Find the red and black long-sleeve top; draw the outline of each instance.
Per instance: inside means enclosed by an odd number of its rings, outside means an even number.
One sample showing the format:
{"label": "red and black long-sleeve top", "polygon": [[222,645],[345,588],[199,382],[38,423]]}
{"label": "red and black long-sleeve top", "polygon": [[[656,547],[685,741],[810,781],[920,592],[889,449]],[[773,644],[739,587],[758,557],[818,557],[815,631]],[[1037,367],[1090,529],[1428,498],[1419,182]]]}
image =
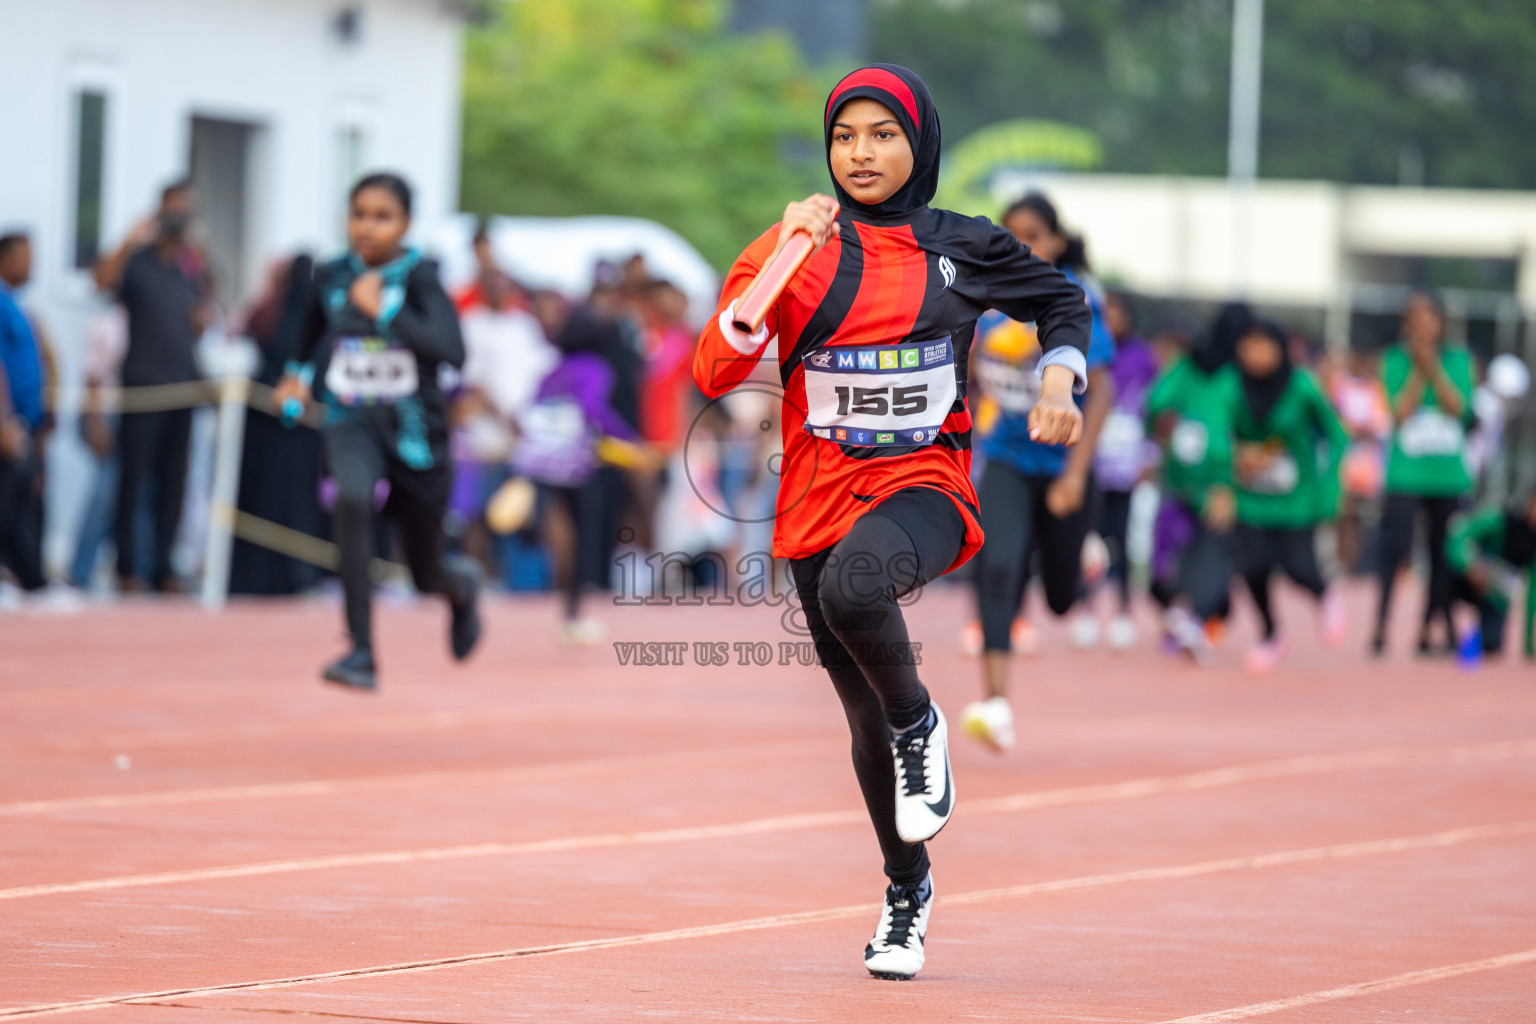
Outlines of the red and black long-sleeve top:
{"label": "red and black long-sleeve top", "polygon": [[[988,220],[927,208],[899,222],[873,221],[845,207],[838,218],[842,233],[811,256],[771,310],[762,335],[747,339],[729,326],[729,311],[772,253],[779,231],[777,224],[753,242],[734,263],[725,282],[717,318],[703,331],[694,362],[695,379],[707,396],[716,397],[748,378],[772,335],[777,335],[783,399],[783,456],[774,539],[775,556],[805,557],[835,544],[863,512],[904,487],[925,486],[941,490],[956,503],[967,526],[966,540],[955,566],[967,560],[982,543],[976,496],[970,477],[970,414],[966,401],[967,360],[977,318],[990,307],[1037,325],[1048,360],[1072,366],[1081,376],[1090,322],[1083,291]],[[925,359],[924,345],[947,341],[955,391],[946,410],[921,410],[905,417],[920,431],[937,428],[937,437],[915,441],[898,429],[876,431],[875,426],[904,427],[899,394],[879,395],[877,387],[864,388],[866,403],[885,398],[884,424],[877,415],[863,440],[848,433],[859,405],[849,400],[844,415],[819,416],[811,411],[805,375],[819,372],[807,359],[844,346],[852,354],[874,350],[877,372],[880,348],[891,349],[898,365],[884,376],[906,380],[903,350]],[[832,399],[841,401],[837,384],[830,384]],[[877,442],[886,433],[899,436],[884,444]]]}
{"label": "red and black long-sleeve top", "polygon": [[1072,367],[1082,388],[1091,316],[1082,290],[995,224],[927,206],[938,183],[938,115],[921,80],[902,67],[874,64],[844,78],[829,97],[824,116],[829,148],[835,113],[852,98],[871,97],[892,109],[913,142],[914,170],[904,187],[878,207],[861,204],[838,188],[840,234],[810,256],[770,311],[763,330],[750,338],[730,326],[731,309],[774,251],[780,228],[776,224],[747,247],[728,272],[715,320],[702,332],[694,363],[694,378],[707,396],[716,397],[748,378],[773,335],[778,336],[784,450],[774,535],[775,556],[809,557],[839,541],[859,516],[904,487],[931,487],[951,497],[966,524],[966,539],[952,569],[972,556],[983,540],[971,475],[971,416],[966,401],[967,362],[976,321],[989,307],[1037,325],[1045,365]]}

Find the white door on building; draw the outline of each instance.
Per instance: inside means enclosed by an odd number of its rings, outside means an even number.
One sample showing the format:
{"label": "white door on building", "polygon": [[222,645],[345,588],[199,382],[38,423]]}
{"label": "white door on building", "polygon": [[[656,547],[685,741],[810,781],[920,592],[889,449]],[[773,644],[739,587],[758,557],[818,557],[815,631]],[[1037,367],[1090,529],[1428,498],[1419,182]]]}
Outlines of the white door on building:
{"label": "white door on building", "polygon": [[250,298],[257,272],[252,215],[256,207],[253,191],[259,177],[254,166],[261,125],[198,116],[193,118],[191,132],[190,174],[197,198],[198,215],[206,234],[205,243],[219,303],[228,312]]}

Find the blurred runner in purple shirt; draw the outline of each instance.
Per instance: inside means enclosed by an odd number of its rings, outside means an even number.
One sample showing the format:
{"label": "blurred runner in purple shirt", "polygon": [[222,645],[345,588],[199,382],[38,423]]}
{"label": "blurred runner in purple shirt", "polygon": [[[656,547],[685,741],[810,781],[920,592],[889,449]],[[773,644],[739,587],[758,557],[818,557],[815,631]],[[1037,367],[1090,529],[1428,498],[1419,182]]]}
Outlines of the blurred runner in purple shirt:
{"label": "blurred runner in purple shirt", "polygon": [[1151,345],[1135,332],[1132,314],[1125,295],[1110,291],[1106,296],[1106,321],[1116,343],[1116,357],[1109,371],[1114,387],[1114,404],[1106,420],[1096,454],[1095,473],[1102,491],[1098,531],[1109,552],[1108,576],[1118,589],[1117,614],[1107,631],[1110,646],[1125,650],[1136,642],[1136,630],[1128,614],[1130,599],[1127,550],[1126,546],[1132,493],[1157,458],[1157,447],[1144,433],[1145,399],[1160,366]]}

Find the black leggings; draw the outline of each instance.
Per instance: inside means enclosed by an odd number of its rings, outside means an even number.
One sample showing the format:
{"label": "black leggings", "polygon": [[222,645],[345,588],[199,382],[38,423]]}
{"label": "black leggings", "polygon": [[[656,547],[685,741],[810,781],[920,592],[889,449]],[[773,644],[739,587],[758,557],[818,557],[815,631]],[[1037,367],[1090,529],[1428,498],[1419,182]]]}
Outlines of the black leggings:
{"label": "black leggings", "polygon": [[1127,545],[1132,492],[1128,491],[1105,490],[1100,493],[1100,506],[1098,520],[1098,531],[1106,546],[1109,557],[1106,577],[1116,585],[1120,612],[1128,612],[1130,604],[1129,567]]}
{"label": "black leggings", "polygon": [[1445,554],[1448,522],[1460,507],[1460,499],[1453,497],[1433,497],[1388,493],[1380,529],[1381,553],[1379,569],[1380,595],[1377,616],[1377,633],[1383,632],[1389,615],[1397,572],[1413,547],[1416,521],[1421,512],[1425,518],[1429,568],[1428,591],[1421,621],[1420,638],[1424,639],[1432,622],[1438,617],[1444,622],[1447,643],[1453,642],[1455,634],[1452,613],[1454,582]]}
{"label": "black leggings", "polygon": [[0,457],[0,567],[9,567],[23,590],[36,591],[46,586],[42,554],[44,532],[43,465],[35,451],[15,462]]}
{"label": "black leggings", "polygon": [[1186,597],[1192,614],[1203,623],[1212,618],[1224,620],[1230,615],[1230,587],[1232,534],[1218,532],[1200,526],[1178,557],[1176,575],[1170,580],[1153,579],[1150,589],[1151,596],[1165,610],[1173,606],[1181,596]]}
{"label": "black leggings", "polygon": [[901,490],[863,515],[835,546],[811,556],[791,560],[791,569],[805,618],[819,658],[841,699],[852,736],[852,757],[856,775],[885,860],[885,873],[895,885],[919,885],[930,871],[925,844],[908,844],[899,837],[895,825],[895,782],[890,733],[923,721],[931,702],[920,681],[898,600],[947,571],[964,544],[965,524],[949,496],[931,488],[914,487]]}
{"label": "black leggings", "polygon": [[574,533],[574,552],[569,574],[562,584],[563,612],[568,621],[578,619],[582,595],[587,588],[603,590],[612,584],[614,540],[625,505],[626,496],[623,478],[614,467],[602,467],[580,487],[550,487],[549,492],[566,508]]}
{"label": "black leggings", "polygon": [[1261,618],[1264,640],[1271,640],[1277,631],[1271,604],[1270,577],[1274,570],[1283,570],[1291,580],[1317,598],[1321,598],[1328,587],[1316,560],[1314,528],[1261,528],[1240,524],[1236,527],[1235,539],[1242,565],[1242,574]]}
{"label": "black leggings", "polygon": [[1028,476],[1001,462],[988,461],[978,491],[986,540],[977,556],[976,595],[986,651],[1009,651],[1011,623],[1021,606],[1029,577],[1031,552],[1037,552],[1047,605],[1057,616],[1066,614],[1077,598],[1081,583],[1081,554],[1084,541],[1094,519],[1095,489],[1090,481],[1079,510],[1062,519],[1051,514],[1044,501],[1054,477]]}
{"label": "black leggings", "polygon": [[151,412],[124,413],[120,420],[119,433],[120,471],[116,511],[115,535],[118,578],[125,580],[133,577],[141,559],[136,548],[135,521],[142,487],[152,487],[154,498],[154,540],[152,584],[160,586],[173,576],[171,555],[180,521],[187,474],[193,414],[189,408]]}
{"label": "black leggings", "polygon": [[468,600],[469,581],[464,574],[447,571],[444,566],[445,541],[442,526],[451,484],[451,472],[442,454],[431,469],[413,470],[398,459],[380,418],[368,416],[327,426],[323,439],[327,466],[337,488],[336,503],[332,516],[332,534],[341,552],[339,573],[344,589],[347,628],[354,646],[371,646],[371,585],[369,567],[374,547],[375,488],[380,480],[388,479],[391,489],[383,512],[396,522],[406,561],[418,591],[443,595],[456,607]]}

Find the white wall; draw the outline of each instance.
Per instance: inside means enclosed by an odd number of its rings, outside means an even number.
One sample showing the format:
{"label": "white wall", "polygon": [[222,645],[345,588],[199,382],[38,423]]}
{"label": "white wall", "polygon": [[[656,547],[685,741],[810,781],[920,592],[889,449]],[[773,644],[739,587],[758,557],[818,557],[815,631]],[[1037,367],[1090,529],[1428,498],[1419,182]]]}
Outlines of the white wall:
{"label": "white wall", "polygon": [[461,24],[436,0],[372,0],[357,5],[364,10],[362,41],[352,48],[339,45],[328,24],[341,4],[324,0],[218,0],[0,0],[0,67],[27,100],[0,108],[0,132],[9,155],[0,171],[0,224],[30,224],[43,242],[39,272],[49,302],[70,294],[66,265],[73,168],[73,91],[80,80],[104,83],[110,93],[104,241],[106,245],[151,208],[160,185],[187,169],[190,119],[197,114],[266,126],[257,193],[267,213],[254,223],[264,253],[336,242],[336,131],[346,123],[361,123],[371,136],[366,164],[400,169],[418,189],[421,222],[428,230],[457,207]]}
{"label": "white wall", "polygon": [[1342,186],[1321,182],[1261,181],[1248,196],[1219,179],[1061,174],[1010,178],[995,189],[1001,202],[1036,186],[1051,196],[1067,226],[1085,233],[1096,271],[1146,293],[1217,300],[1244,293],[1261,302],[1332,306],[1348,284],[1348,259],[1355,254],[1514,258],[1520,262],[1518,297],[1524,307],[1536,310],[1536,193]]}
{"label": "white wall", "polygon": [[[267,259],[300,247],[327,254],[339,242],[342,179],[335,136],[343,125],[360,124],[370,137],[364,164],[401,171],[417,189],[418,234],[427,238],[458,207],[461,22],[441,0],[353,0],[363,12],[360,42],[342,46],[330,27],[341,0],[0,0],[0,75],[9,101],[0,107],[0,228],[24,226],[34,235],[37,267],[26,301],[46,322],[59,350],[69,403],[74,399],[82,327],[97,304],[86,273],[73,269],[74,94],[82,83],[105,87],[109,93],[102,246],[109,249],[132,223],[151,212],[162,185],[187,171],[193,115],[260,124],[251,164],[248,279],[258,282]],[[50,554],[57,560],[78,503],[79,453],[71,431],[64,431],[55,464]]]}
{"label": "white wall", "polygon": [[1361,253],[1410,253],[1457,257],[1510,258],[1520,261],[1516,292],[1522,306],[1536,310],[1536,194],[1496,191],[1463,191],[1383,188],[1352,188],[1342,227],[1345,244],[1353,251]]}

